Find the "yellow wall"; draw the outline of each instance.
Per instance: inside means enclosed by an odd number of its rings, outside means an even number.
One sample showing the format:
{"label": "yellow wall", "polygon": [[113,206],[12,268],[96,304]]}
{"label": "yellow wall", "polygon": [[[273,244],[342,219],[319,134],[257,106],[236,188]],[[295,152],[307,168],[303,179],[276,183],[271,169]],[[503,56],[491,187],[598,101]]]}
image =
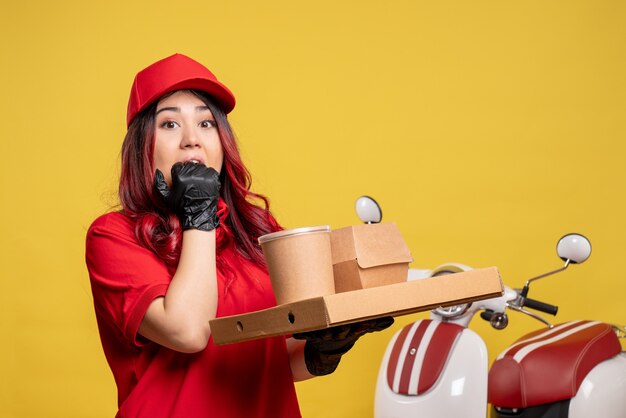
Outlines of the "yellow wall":
{"label": "yellow wall", "polygon": [[[624,197],[626,112],[626,3],[620,0],[496,1],[285,1],[56,1],[4,2],[0,9],[1,150],[0,173],[1,206],[0,375],[0,417],[113,417],[116,401],[114,384],[100,348],[83,257],[85,232],[91,220],[115,202],[115,187],[128,91],[136,70],[173,52],[183,52],[209,65],[237,95],[238,105],[231,119],[240,138],[243,155],[255,177],[254,189],[270,196],[277,217],[287,227],[327,223],[336,228],[358,222],[352,204],[361,193],[375,196],[383,206],[385,220],[398,223],[415,257],[415,267],[432,267],[450,260],[477,266],[498,265],[506,283],[519,287],[528,277],[562,265],[553,251],[557,238],[570,231],[585,233],[593,242],[593,255],[587,263],[536,285],[533,295],[561,305],[559,320],[585,318],[624,323],[626,201]],[[334,375],[297,385],[304,417],[370,417],[379,358],[394,330],[424,314],[399,318],[392,330],[361,340]],[[537,323],[514,314],[508,330],[498,333],[477,320],[471,327],[484,334],[493,354]]]}

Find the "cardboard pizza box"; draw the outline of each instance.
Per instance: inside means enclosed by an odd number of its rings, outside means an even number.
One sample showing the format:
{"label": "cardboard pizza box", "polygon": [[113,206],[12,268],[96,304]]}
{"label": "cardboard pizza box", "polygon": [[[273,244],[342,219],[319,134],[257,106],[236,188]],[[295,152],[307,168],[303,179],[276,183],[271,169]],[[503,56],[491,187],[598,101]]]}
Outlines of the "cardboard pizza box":
{"label": "cardboard pizza box", "polygon": [[255,312],[219,318],[210,321],[213,341],[218,345],[241,342],[262,338],[327,328],[333,326],[384,316],[399,316],[432,309],[439,306],[449,306],[499,296],[503,293],[502,281],[496,266],[441,276],[345,292],[298,301]]}

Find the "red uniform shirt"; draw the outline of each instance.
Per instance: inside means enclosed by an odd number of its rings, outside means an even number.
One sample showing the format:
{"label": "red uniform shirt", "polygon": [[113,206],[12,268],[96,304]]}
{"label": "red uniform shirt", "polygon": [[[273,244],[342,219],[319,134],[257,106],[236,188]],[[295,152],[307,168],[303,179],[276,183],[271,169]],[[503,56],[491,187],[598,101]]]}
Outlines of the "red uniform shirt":
{"label": "red uniform shirt", "polygon": [[[174,273],[152,252],[139,244],[134,235],[134,223],[121,213],[109,213],[96,219],[87,233],[86,260],[91,282],[96,315],[103,349],[118,388],[118,418],[201,417],[273,417],[300,417],[299,410],[284,337],[278,337],[216,347],[211,338],[206,349],[199,353],[187,354],[174,351],[145,339],[138,334],[138,328],[150,303],[157,297],[164,296]],[[218,245],[218,317],[248,312],[275,306],[275,300],[266,269],[246,260],[235,251],[233,240],[225,240],[224,227],[216,230]],[[228,208],[220,201],[219,213],[222,220],[228,215]]]}

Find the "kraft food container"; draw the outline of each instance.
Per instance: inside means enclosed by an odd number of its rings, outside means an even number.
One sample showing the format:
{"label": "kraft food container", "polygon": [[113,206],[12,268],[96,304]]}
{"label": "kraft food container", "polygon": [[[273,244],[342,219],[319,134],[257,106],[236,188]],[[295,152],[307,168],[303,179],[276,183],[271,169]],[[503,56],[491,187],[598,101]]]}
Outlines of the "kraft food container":
{"label": "kraft food container", "polygon": [[332,231],[331,238],[332,253],[336,293],[394,284],[406,281],[408,273],[409,264],[413,259],[409,250],[397,227],[394,223],[381,223],[377,224],[351,226]]}
{"label": "kraft food container", "polygon": [[264,254],[277,303],[279,305],[311,298],[330,295],[335,293],[332,259],[330,231],[330,226],[326,225],[285,230],[263,235],[257,239]]}

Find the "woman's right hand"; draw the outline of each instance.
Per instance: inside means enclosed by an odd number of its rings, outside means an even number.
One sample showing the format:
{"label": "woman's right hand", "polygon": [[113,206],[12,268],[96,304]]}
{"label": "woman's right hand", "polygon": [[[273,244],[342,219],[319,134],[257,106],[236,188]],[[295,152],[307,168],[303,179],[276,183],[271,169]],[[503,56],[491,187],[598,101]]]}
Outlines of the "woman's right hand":
{"label": "woman's right hand", "polygon": [[153,342],[177,351],[191,353],[204,350],[210,338],[209,320],[215,318],[217,309],[217,278],[215,256],[215,229],[220,224],[216,213],[220,187],[219,176],[215,169],[194,163],[176,163],[172,168],[172,187],[168,186],[161,171],[155,170],[154,185],[157,192],[179,217],[184,231],[179,262],[165,295],[158,297],[151,302],[139,327],[139,333]]}
{"label": "woman's right hand", "polygon": [[183,230],[196,229],[206,231],[211,231],[219,226],[219,219],[217,215],[217,205],[220,188],[219,174],[214,168],[192,162],[182,163],[178,162],[171,168],[172,188],[168,186],[161,171],[157,169],[154,178],[154,185],[155,189],[178,216],[181,222]]}

